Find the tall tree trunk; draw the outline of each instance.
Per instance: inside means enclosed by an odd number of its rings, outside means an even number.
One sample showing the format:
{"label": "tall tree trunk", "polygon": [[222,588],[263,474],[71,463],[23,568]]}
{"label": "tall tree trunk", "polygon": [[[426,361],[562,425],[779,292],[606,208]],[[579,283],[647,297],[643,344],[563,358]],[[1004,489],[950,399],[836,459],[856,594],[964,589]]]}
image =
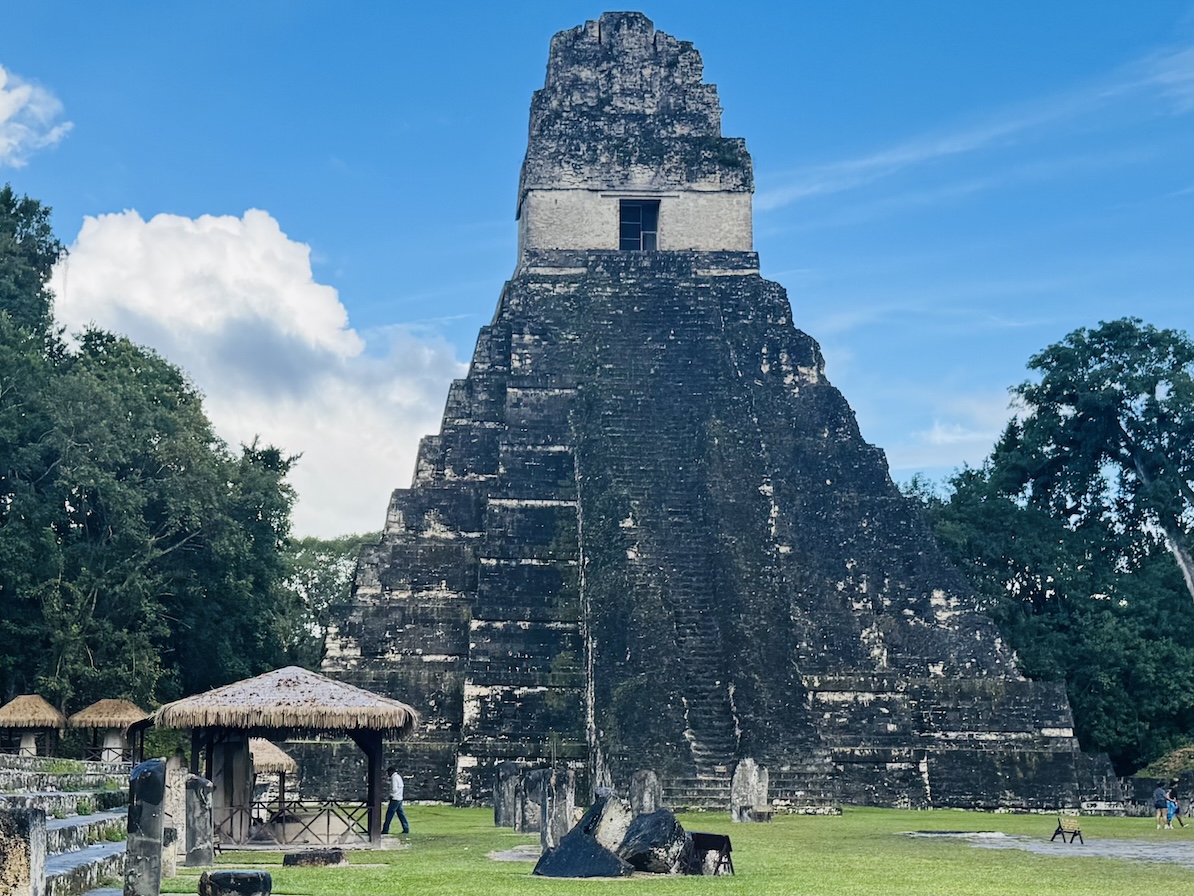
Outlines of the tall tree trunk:
{"label": "tall tree trunk", "polygon": [[1185,543],[1184,535],[1175,523],[1162,524],[1167,546],[1177,563],[1182,574],[1188,592],[1194,600],[1194,559]]}

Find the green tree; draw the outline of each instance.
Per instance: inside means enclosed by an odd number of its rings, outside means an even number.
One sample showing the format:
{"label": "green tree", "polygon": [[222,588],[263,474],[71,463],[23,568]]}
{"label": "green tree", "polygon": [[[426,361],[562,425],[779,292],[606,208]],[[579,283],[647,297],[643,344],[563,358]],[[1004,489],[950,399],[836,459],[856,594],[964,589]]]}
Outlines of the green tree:
{"label": "green tree", "polygon": [[278,619],[287,612],[288,537],[293,493],[285,478],[294,460],[275,447],[252,444],[234,456],[214,434],[198,394],[182,372],[161,357],[118,336],[92,328],[78,335],[75,348],[61,343],[50,327],[51,296],[44,284],[60,248],[49,232],[48,210],[5,189],[0,196],[0,530],[0,695],[36,689],[67,711],[103,697],[127,697],[147,705],[277,667],[287,659]]}
{"label": "green tree", "polygon": [[1030,359],[1028,367],[1041,373],[1040,381],[1022,383],[1015,391],[1028,409],[1022,423],[1011,427],[1002,446],[1005,470],[1020,476],[1029,501],[1081,526],[1096,519],[1126,530],[1159,530],[1180,571],[1188,594],[1194,599],[1194,560],[1190,553],[1189,530],[1194,504],[1194,345],[1184,333],[1152,327],[1133,317],[1101,324],[1096,330],[1079,329]]}
{"label": "green tree", "polygon": [[967,576],[1017,655],[1021,670],[1031,678],[1065,680],[1079,738],[1085,749],[1108,752],[1122,774],[1130,772],[1194,736],[1194,651],[1185,635],[1194,625],[1194,607],[1188,532],[1194,507],[1194,346],[1186,335],[1125,319],[1075,331],[1028,361],[1041,377],[1014,388],[1026,408],[1022,419],[1012,421],[982,468],[959,471],[950,481],[946,498],[917,481],[909,490],[924,503],[941,546]]}
{"label": "green tree", "polygon": [[18,197],[8,184],[0,189],[0,310],[9,315],[16,325],[38,335],[46,335],[52,322],[52,297],[45,285],[55,262],[62,256],[64,250],[60,242],[54,237],[50,223],[50,210],[29,197]]}
{"label": "green tree", "polygon": [[327,631],[333,608],[347,604],[350,599],[357,558],[364,545],[378,542],[379,533],[345,535],[329,539],[306,537],[292,540],[287,551],[288,570],[284,583],[288,598],[285,604],[286,612],[279,618],[282,639],[291,661],[316,670],[325,654]]}
{"label": "green tree", "polygon": [[1128,774],[1194,735],[1194,652],[1184,636],[1194,622],[1194,614],[1177,570],[1161,542],[1145,534],[1121,532],[1101,519],[1079,526],[1025,500],[1016,475],[1007,475],[1008,456],[997,449],[980,470],[965,469],[950,479],[944,498],[918,481],[908,490],[923,502],[942,549],[965,574],[1004,637],[1016,651],[1020,670],[1031,679],[1065,681],[1080,743],[1086,750],[1108,752],[1119,773]]}

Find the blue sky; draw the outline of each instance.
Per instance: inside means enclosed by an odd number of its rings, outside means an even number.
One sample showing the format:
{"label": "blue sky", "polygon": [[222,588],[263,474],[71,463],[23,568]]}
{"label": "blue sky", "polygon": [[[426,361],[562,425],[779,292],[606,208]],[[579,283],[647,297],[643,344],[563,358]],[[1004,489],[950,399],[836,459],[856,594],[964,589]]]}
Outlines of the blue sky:
{"label": "blue sky", "polygon": [[[0,6],[0,179],[52,206],[57,234],[74,252],[55,278],[59,319],[71,329],[93,321],[153,346],[190,372],[220,433],[233,444],[259,434],[303,456],[295,472],[297,531],[323,535],[380,528],[390,488],[409,484],[419,437],[437,430],[449,379],[460,375],[515,263],[515,197],[531,92],[542,85],[551,34],[598,16],[604,8],[571,2],[422,4],[258,2],[80,4],[42,0]],[[1127,315],[1194,332],[1194,2],[713,3],[689,1],[644,4],[656,27],[697,46],[724,105],[723,133],[746,138],[756,169],[755,236],[764,274],[787,287],[797,325],[822,343],[830,377],[854,407],[864,436],[887,451],[896,481],[980,463],[1009,416],[1007,388],[1024,378],[1027,357],[1076,328]]]}

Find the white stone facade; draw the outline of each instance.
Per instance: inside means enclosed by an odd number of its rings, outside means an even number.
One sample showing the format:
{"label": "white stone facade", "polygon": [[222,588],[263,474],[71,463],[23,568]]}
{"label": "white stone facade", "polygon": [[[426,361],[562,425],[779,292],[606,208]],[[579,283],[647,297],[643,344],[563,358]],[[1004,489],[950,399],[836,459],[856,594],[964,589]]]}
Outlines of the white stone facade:
{"label": "white stone facade", "polygon": [[619,246],[619,204],[622,199],[659,199],[658,249],[662,251],[753,251],[751,194],[747,192],[692,190],[653,193],[574,189],[529,190],[523,201],[519,218],[519,251],[552,249],[571,250],[617,250]]}

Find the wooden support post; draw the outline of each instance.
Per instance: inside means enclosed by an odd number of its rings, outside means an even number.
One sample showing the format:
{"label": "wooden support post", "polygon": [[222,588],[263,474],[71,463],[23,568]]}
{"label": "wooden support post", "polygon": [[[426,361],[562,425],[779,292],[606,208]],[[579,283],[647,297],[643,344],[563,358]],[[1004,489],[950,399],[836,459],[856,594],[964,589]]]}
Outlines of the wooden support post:
{"label": "wooden support post", "polygon": [[381,845],[382,808],[384,785],[382,739],[380,731],[359,731],[350,732],[350,736],[366,755],[368,767],[367,789],[368,797],[368,831],[370,843],[375,847]]}

